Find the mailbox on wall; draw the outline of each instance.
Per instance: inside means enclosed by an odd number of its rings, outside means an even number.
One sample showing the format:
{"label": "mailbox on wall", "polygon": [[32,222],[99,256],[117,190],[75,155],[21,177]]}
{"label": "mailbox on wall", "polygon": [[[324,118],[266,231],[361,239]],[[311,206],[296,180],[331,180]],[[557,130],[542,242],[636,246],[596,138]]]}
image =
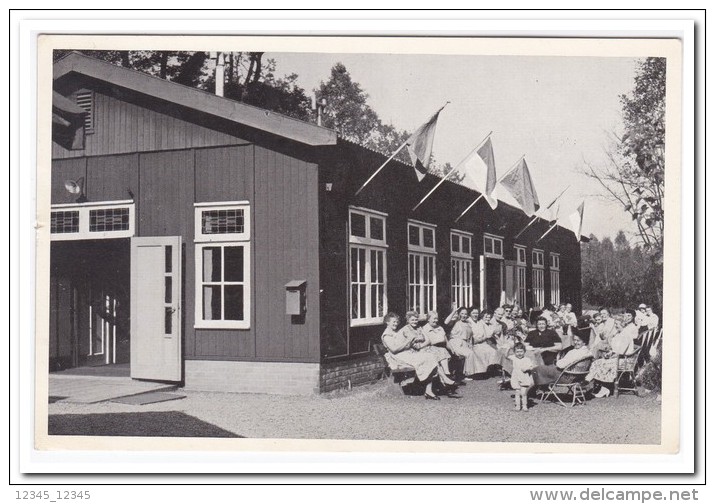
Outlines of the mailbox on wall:
{"label": "mailbox on wall", "polygon": [[292,280],[285,285],[286,293],[286,314],[288,315],[301,316],[305,314],[306,308],[306,290],[307,280]]}

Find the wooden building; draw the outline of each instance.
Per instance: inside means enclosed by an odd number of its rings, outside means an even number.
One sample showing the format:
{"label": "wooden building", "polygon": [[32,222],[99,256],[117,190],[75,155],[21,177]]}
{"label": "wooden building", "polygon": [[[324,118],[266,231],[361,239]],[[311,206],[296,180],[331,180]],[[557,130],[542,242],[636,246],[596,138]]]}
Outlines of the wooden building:
{"label": "wooden building", "polygon": [[355,191],[386,157],[344,140],[331,130],[73,53],[54,63],[53,138],[51,188],[50,368],[129,363],[132,378],[176,382],[192,389],[300,394],[331,390],[375,378],[382,366],[370,350],[382,333],[384,313],[435,309],[445,316],[453,304],[495,307],[504,300],[529,307],[567,300],[580,310],[580,246],[573,233],[559,227],[536,244],[548,223],[538,221],[514,242],[513,237],[529,220],[520,210],[501,203],[492,211],[483,200],[456,223],[457,216],[479,193],[447,181],[415,213],[410,210],[438,180],[430,175],[418,183],[411,166],[393,160],[356,198]]}

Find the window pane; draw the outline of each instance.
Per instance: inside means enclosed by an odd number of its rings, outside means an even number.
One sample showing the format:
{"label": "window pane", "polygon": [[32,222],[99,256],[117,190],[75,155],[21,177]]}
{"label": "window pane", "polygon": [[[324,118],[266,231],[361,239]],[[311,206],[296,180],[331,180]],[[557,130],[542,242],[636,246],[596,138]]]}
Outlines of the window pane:
{"label": "window pane", "polygon": [[497,255],[501,255],[502,253],[502,244],[501,240],[496,240],[495,238],[494,243],[494,253]]}
{"label": "window pane", "polygon": [[359,264],[358,275],[358,282],[365,282],[366,274],[366,249],[358,249]]}
{"label": "window pane", "polygon": [[352,287],[351,291],[352,311],[352,318],[354,319],[359,318],[359,294],[358,287],[355,283]]}
{"label": "window pane", "polygon": [[384,251],[377,251],[377,259],[376,263],[377,273],[377,282],[384,283]]}
{"label": "window pane", "polygon": [[357,282],[358,278],[358,252],[356,248],[351,248],[351,282]]}
{"label": "window pane", "polygon": [[172,271],[172,250],[173,248],[170,244],[169,246],[165,246],[165,272],[167,273],[171,273]]}
{"label": "window pane", "polygon": [[366,285],[359,285],[359,313],[360,318],[364,318],[366,315]]}
{"label": "window pane", "polygon": [[173,309],[170,307],[165,307],[165,323],[164,334],[168,335],[172,334],[172,317]]}
{"label": "window pane", "polygon": [[225,288],[224,320],[244,320],[244,285],[226,285]]}
{"label": "window pane", "polygon": [[493,253],[493,243],[491,239],[489,238],[485,238],[484,241],[484,248],[485,253],[489,253],[489,254]]}
{"label": "window pane", "polygon": [[75,233],[79,232],[79,211],[56,211],[51,213],[51,233]]}
{"label": "window pane", "polygon": [[224,249],[224,267],[225,269],[224,280],[234,282],[244,282],[244,248],[241,246],[226,246]]}
{"label": "window pane", "polygon": [[379,284],[377,291],[377,302],[378,308],[377,313],[373,314],[376,316],[382,317],[385,315],[384,296],[384,286]]}
{"label": "window pane", "polygon": [[350,231],[352,236],[361,237],[366,237],[366,225],[365,216],[355,213],[350,213]]}
{"label": "window pane", "polygon": [[462,237],[462,252],[466,254],[470,254],[471,252],[471,239],[468,237]]}
{"label": "window pane", "polygon": [[221,247],[204,247],[202,252],[203,256],[203,282],[216,282],[221,281],[222,276],[221,269]]}
{"label": "window pane", "polygon": [[384,222],[381,218],[370,217],[370,238],[375,240],[384,241]]}
{"label": "window pane", "polygon": [[244,209],[233,208],[231,209],[224,209],[208,210],[202,211],[202,221],[201,225],[203,234],[221,234],[244,233]]}
{"label": "window pane", "polygon": [[165,303],[171,303],[172,301],[172,277],[166,275],[165,280]]}
{"label": "window pane", "polygon": [[203,320],[221,320],[221,286],[204,286],[203,291]]}
{"label": "window pane", "polygon": [[374,284],[371,287],[371,293],[370,312],[371,316],[377,316],[378,311],[377,307],[378,297],[378,286]]}
{"label": "window pane", "polygon": [[408,225],[408,236],[409,244],[412,245],[419,246],[420,244],[419,233],[419,228],[415,226],[411,225]]}
{"label": "window pane", "polygon": [[429,248],[434,248],[434,230],[427,228],[423,228],[423,235],[424,247]]}
{"label": "window pane", "polygon": [[453,234],[451,236],[451,251],[454,252],[459,252],[460,250],[460,239],[459,235]]}

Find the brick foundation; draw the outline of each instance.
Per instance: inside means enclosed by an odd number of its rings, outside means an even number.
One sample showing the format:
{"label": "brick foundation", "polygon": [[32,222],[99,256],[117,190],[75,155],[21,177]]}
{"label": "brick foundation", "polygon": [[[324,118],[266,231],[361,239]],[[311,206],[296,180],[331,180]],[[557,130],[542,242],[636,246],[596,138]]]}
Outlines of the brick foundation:
{"label": "brick foundation", "polygon": [[323,393],[371,382],[381,377],[385,365],[383,358],[373,355],[371,355],[353,360],[322,364],[320,371],[320,392]]}
{"label": "brick foundation", "polygon": [[317,394],[320,390],[320,365],[316,363],[287,363],[265,362],[225,361],[213,361],[185,360],[185,388],[189,390],[223,392],[250,393],[262,393],[286,395],[310,395]]}

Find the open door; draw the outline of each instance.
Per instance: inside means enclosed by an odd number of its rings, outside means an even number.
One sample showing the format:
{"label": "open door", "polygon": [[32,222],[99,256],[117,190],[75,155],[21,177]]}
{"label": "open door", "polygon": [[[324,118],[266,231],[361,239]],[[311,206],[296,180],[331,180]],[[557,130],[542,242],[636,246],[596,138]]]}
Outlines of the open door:
{"label": "open door", "polygon": [[130,374],[132,378],[176,382],[181,381],[181,236],[169,237],[136,237],[131,239],[131,355]]}

